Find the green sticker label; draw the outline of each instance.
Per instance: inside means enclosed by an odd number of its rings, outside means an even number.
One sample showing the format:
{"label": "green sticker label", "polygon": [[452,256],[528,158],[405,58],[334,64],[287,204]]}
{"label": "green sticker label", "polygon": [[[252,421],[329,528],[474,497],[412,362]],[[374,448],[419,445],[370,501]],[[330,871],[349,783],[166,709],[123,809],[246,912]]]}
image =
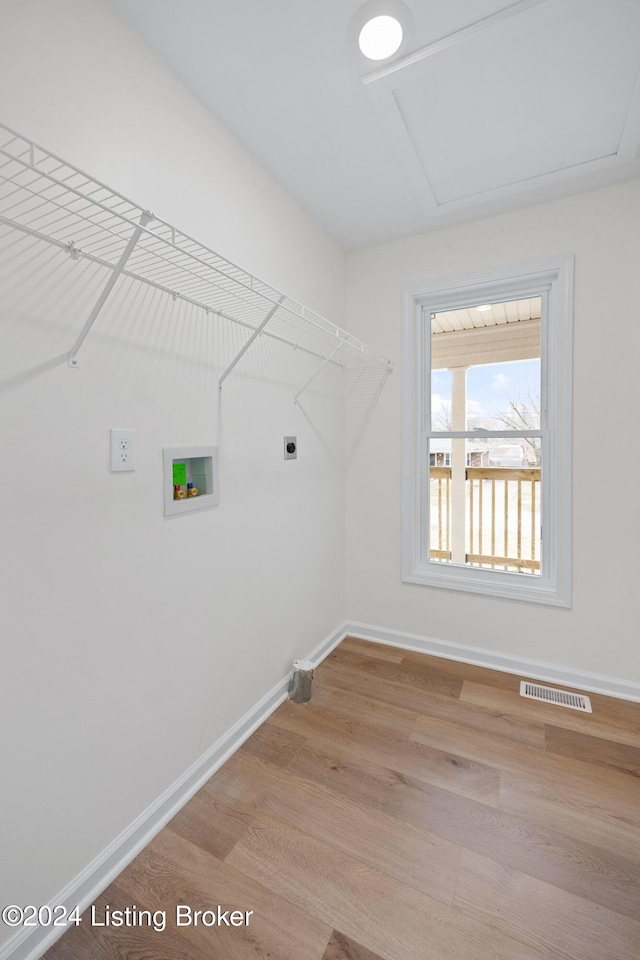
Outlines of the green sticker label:
{"label": "green sticker label", "polygon": [[173,463],[173,485],[185,486],[187,482],[186,475],[186,463]]}

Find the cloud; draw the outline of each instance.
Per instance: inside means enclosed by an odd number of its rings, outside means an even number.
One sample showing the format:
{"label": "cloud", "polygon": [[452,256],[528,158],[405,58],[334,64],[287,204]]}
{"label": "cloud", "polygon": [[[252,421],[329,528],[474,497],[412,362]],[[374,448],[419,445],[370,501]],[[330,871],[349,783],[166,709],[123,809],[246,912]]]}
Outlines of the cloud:
{"label": "cloud", "polygon": [[431,408],[433,412],[439,411],[443,409],[447,409],[451,407],[451,402],[450,398],[446,398],[441,395],[436,393],[432,393],[431,398]]}
{"label": "cloud", "polygon": [[493,377],[489,385],[491,389],[496,390],[502,390],[510,383],[512,378],[502,373],[496,373]]}

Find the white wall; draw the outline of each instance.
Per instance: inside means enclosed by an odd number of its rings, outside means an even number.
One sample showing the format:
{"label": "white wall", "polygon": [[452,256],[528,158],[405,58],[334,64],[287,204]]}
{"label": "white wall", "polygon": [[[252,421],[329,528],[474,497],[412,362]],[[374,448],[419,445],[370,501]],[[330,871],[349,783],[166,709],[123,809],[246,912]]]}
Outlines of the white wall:
{"label": "white wall", "polygon": [[638,408],[638,358],[640,354],[640,182],[635,182],[362,251],[349,255],[347,312],[350,330],[393,358],[401,359],[402,290],[427,282],[554,255],[575,252],[574,479],[573,609],[563,610],[402,583],[400,579],[401,533],[401,370],[391,378],[360,446],[349,459],[347,493],[347,619],[397,631],[471,646],[638,683],[640,679],[640,655],[636,636],[639,611],[637,545],[640,540],[638,497],[640,450],[636,435]]}
{"label": "white wall", "polygon": [[[0,415],[2,440],[2,580],[0,903],[47,903],[289,671],[293,657],[306,655],[344,619],[344,417],[339,385],[327,370],[295,407],[292,393],[308,376],[308,362],[287,347],[261,341],[226,382],[220,404],[216,378],[247,336],[162,295],[125,283],[101,316],[80,355],[81,369],[69,370],[64,359],[106,278],[95,267],[0,229]],[[160,64],[103,0],[3,0],[0,5],[0,120],[70,160],[229,258],[342,324],[345,256],[296,203]],[[220,444],[222,502],[217,509],[177,519],[162,518],[162,447],[198,443]],[[108,471],[108,431],[111,426],[136,428],[139,469],[130,475]],[[281,438],[289,433],[299,436],[299,460],[284,463]],[[0,945],[12,931],[1,927]]]}

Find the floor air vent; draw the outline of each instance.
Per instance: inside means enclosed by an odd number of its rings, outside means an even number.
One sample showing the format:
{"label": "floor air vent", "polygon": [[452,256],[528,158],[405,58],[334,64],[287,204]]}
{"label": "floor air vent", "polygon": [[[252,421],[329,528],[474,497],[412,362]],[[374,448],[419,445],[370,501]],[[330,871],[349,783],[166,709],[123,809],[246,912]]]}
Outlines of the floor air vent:
{"label": "floor air vent", "polygon": [[588,696],[575,694],[570,692],[536,684],[526,681],[521,681],[520,688],[520,695],[524,697],[536,700],[555,704],[578,710],[583,712],[592,713],[591,703]]}

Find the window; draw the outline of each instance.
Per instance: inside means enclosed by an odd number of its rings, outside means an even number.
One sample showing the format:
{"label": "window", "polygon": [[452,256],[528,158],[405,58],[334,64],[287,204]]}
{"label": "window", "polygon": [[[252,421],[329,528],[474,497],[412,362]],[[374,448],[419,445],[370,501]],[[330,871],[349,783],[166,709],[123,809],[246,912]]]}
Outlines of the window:
{"label": "window", "polygon": [[405,334],[405,407],[403,580],[411,582],[565,606],[571,603],[571,374],[573,257],[562,257],[425,287],[406,295]]}

